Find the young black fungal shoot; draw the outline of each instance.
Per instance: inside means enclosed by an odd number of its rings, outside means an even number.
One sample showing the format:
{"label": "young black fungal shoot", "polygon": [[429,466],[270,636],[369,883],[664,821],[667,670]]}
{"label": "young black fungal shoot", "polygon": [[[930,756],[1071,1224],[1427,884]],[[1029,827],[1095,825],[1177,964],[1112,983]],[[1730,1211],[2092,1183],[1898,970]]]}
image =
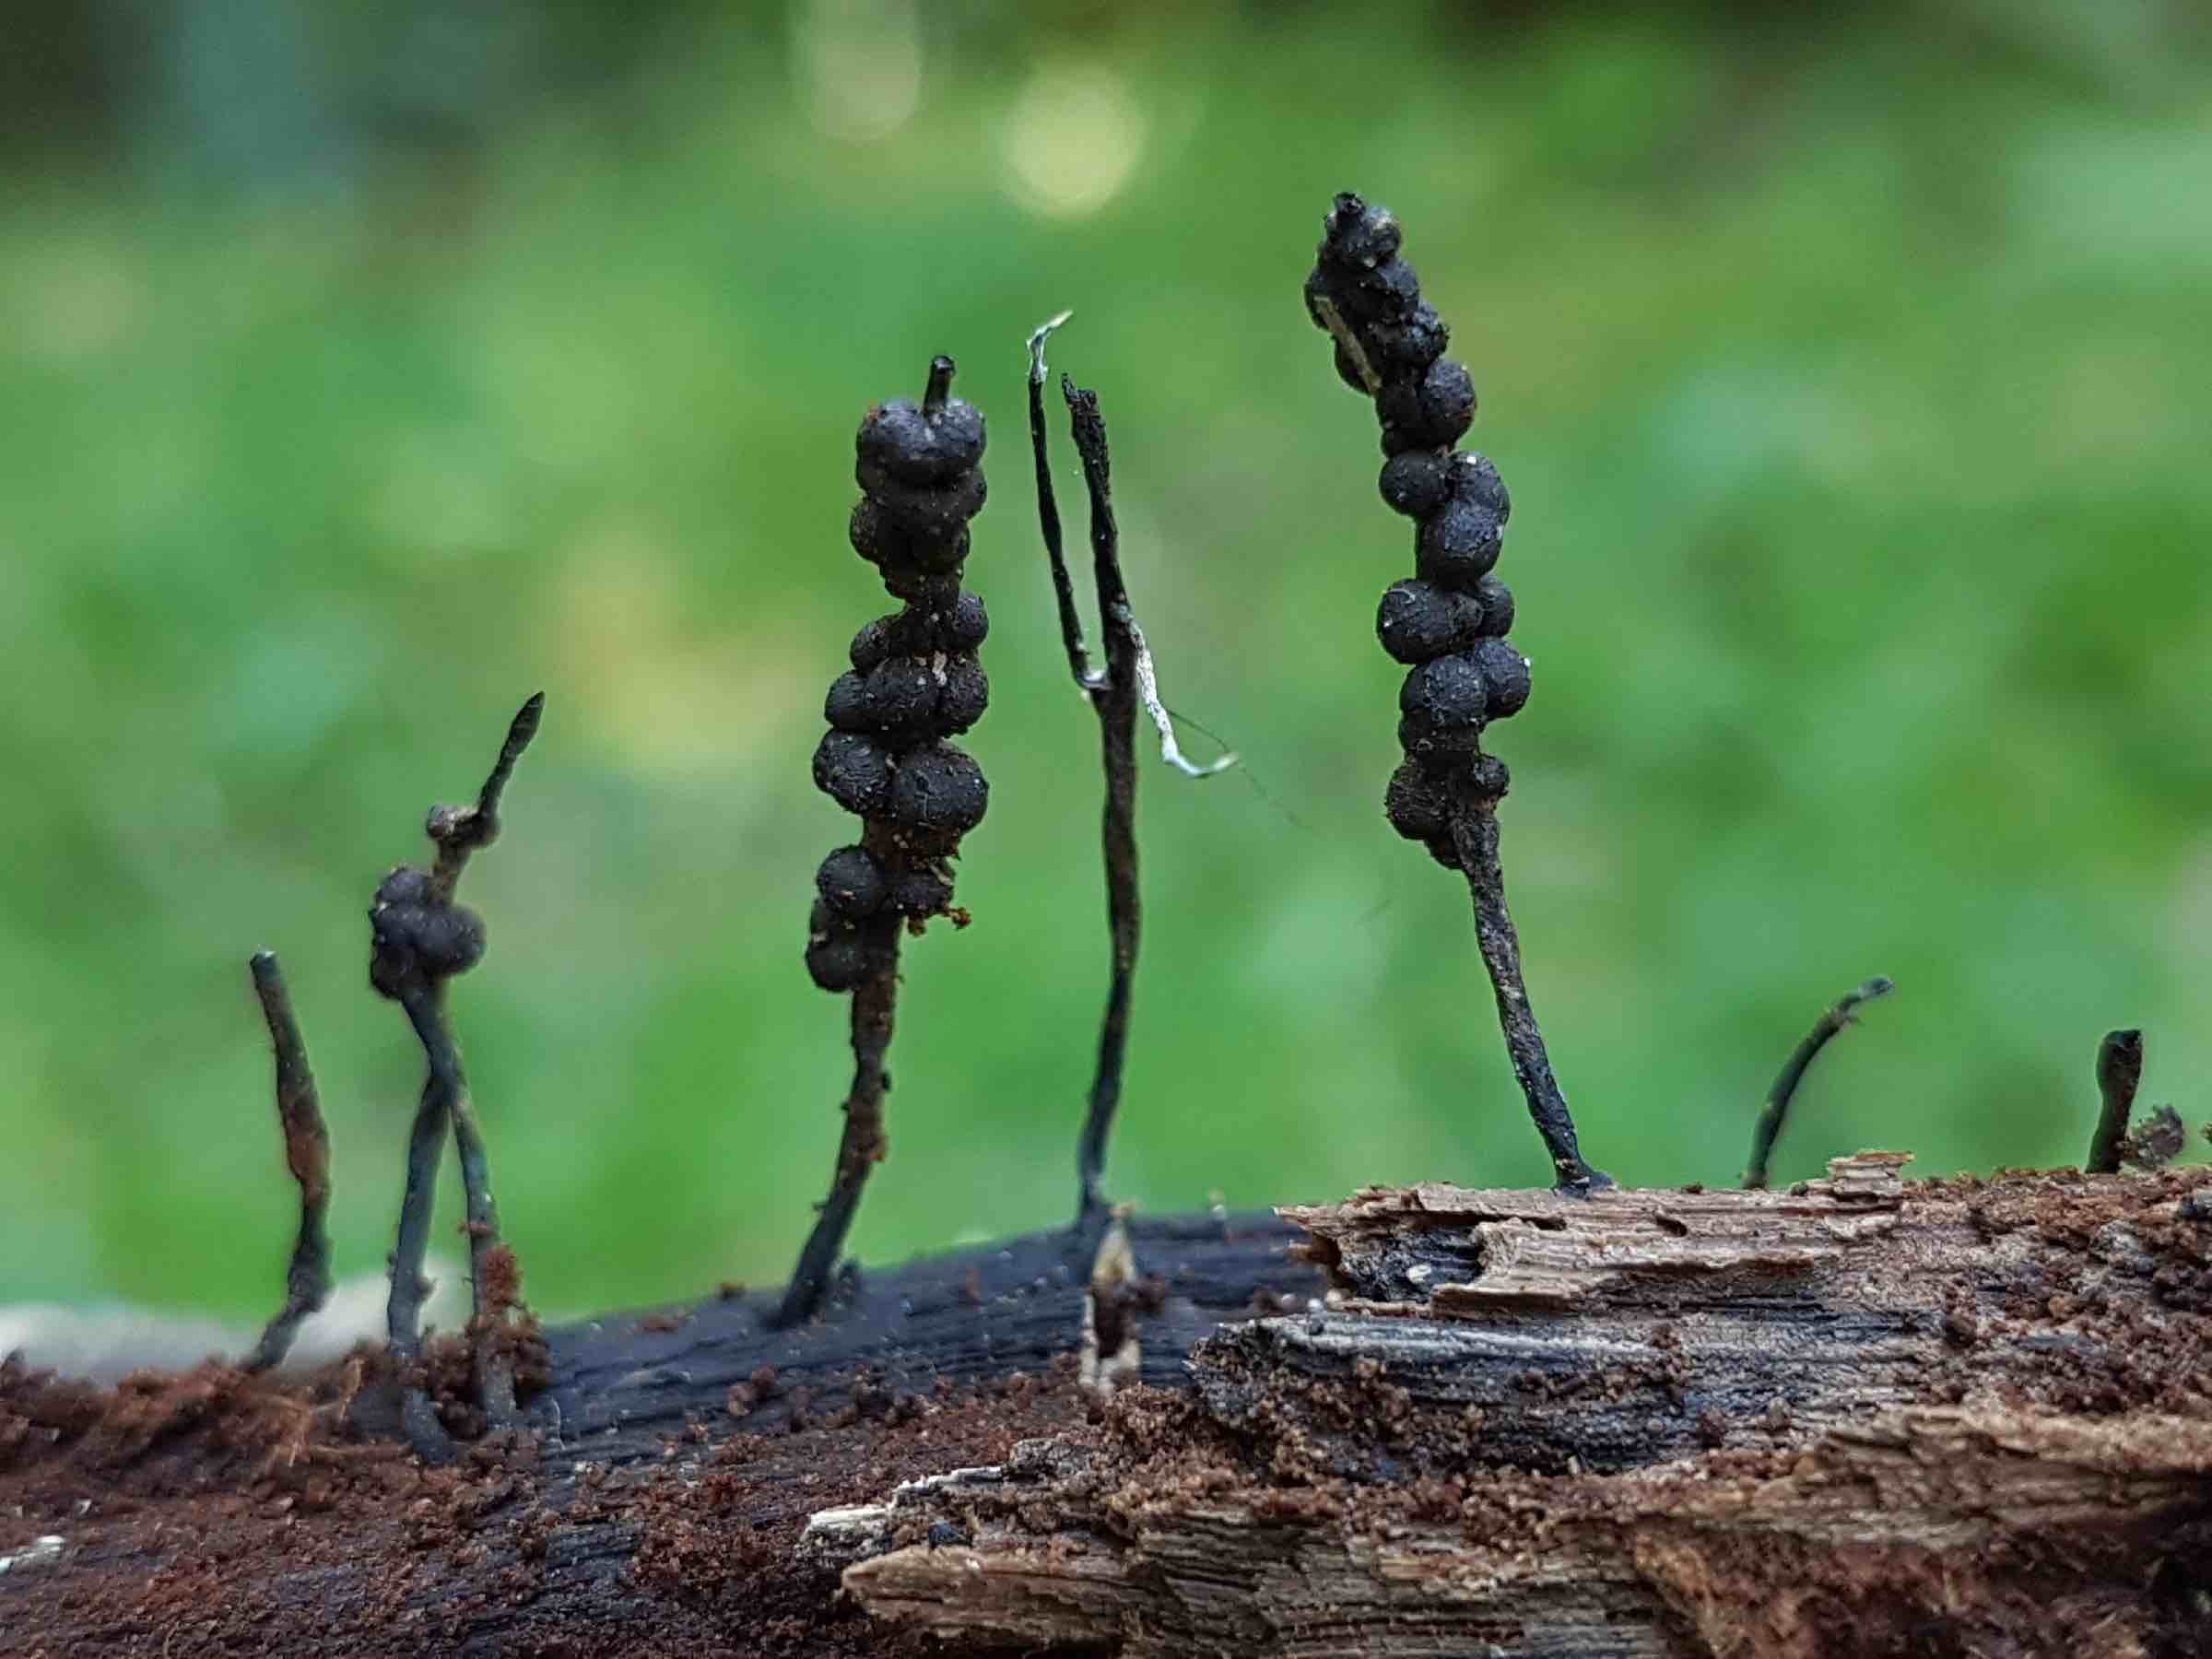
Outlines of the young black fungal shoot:
{"label": "young black fungal shoot", "polygon": [[1530,665],[1507,637],[1514,618],[1513,595],[1494,574],[1511,500],[1494,465],[1454,447],[1472,424],[1477,399],[1466,367],[1444,355],[1450,331],[1421,293],[1413,267],[1399,257],[1401,226],[1389,211],[1347,192],[1336,197],[1304,290],[1309,315],[1335,339],[1336,371],[1349,387],[1373,398],[1385,457],[1378,485],[1386,504],[1415,521],[1415,577],[1390,586],[1380,604],[1376,628],[1384,651],[1409,668],[1401,689],[1399,738],[1406,756],[1384,793],[1386,816],[1401,835],[1424,844],[1440,864],[1463,873],[1470,885],[1478,939],[1515,1075],[1564,1191],[1584,1193],[1612,1182],[1586,1164],[1524,985],[1517,936],[1507,906],[1499,855],[1498,804],[1509,788],[1508,768],[1480,747],[1486,725],[1519,712],[1530,694]]}
{"label": "young black fungal shoot", "polygon": [[1790,1055],[1769,1091],[1768,1099],[1755,1127],[1753,1145],[1741,1184],[1749,1191],[1768,1188],[1771,1156],[1794,1095],[1813,1062],[1833,1038],[1856,1022],[1857,1008],[1895,990],[1894,982],[1885,976],[1876,976],[1838,1000],[1823,1015]]}
{"label": "young black fungal shoot", "polygon": [[544,705],[543,692],[533,695],[514,717],[495,764],[474,805],[433,806],[425,831],[439,849],[431,869],[400,865],[380,882],[371,907],[371,984],[379,994],[400,1004],[425,1051],[429,1073],[410,1135],[406,1187],[394,1253],[387,1319],[389,1348],[403,1369],[402,1418],[410,1441],[427,1461],[451,1457],[451,1441],[416,1372],[420,1352],[419,1311],[429,1288],[421,1274],[431,1216],[441,1143],[450,1122],[463,1176],[473,1286],[470,1334],[476,1402],[491,1430],[512,1426],[516,1413],[512,1365],[500,1340],[515,1288],[512,1258],[500,1241],[486,1151],[444,1002],[445,982],[479,962],[486,945],[485,926],[477,912],[454,901],[454,889],[470,855],[498,838],[500,796],[517,761],[537,731]]}
{"label": "young black fungal shoot", "polygon": [[1070,675],[1100,720],[1105,794],[1101,835],[1112,960],[1108,998],[1077,1156],[1078,1193],[1076,1227],[1085,1232],[1105,1224],[1108,1211],[1101,1184],[1107,1143],[1120,1102],[1141,929],[1141,900],[1135,827],[1136,712],[1143,702],[1158,728],[1163,758],[1190,778],[1210,778],[1235,762],[1233,753],[1200,768],[1183,758],[1176,745],[1171,720],[1159,700],[1149,651],[1135,616],[1121,565],[1106,429],[1096,394],[1063,376],[1061,385],[1089,499],[1094,583],[1104,645],[1104,668],[1091,668],[1076,604],[1048,456],[1043,390],[1046,379],[1045,345],[1071,313],[1064,312],[1034,331],[1030,339],[1029,412],[1040,521]]}
{"label": "young black fungal shoot", "polygon": [[812,761],[816,785],[864,822],[859,842],[833,850],[819,866],[805,961],[819,988],[852,995],[851,1030],[855,1065],[832,1182],[776,1315],[780,1324],[802,1323],[820,1310],[871,1168],[887,1154],[883,1103],[890,1084],[884,1062],[892,1038],[900,932],[921,933],[929,918],[943,915],[964,926],[968,917],[953,906],[952,858],[987,809],[987,783],[975,759],[946,739],[970,729],[985,711],[988,687],[976,655],[989,626],[982,599],[959,587],[971,519],[984,502],[984,420],[974,406],[948,394],[955,363],[945,355],[934,359],[923,401],[894,399],[868,409],[857,432],[855,477],[864,495],[851,516],[850,541],[905,608],[864,627],[850,645],[851,669],[831,684],[824,707],[829,727]]}
{"label": "young black fungal shoot", "polygon": [[2083,1167],[2085,1174],[2115,1174],[2121,1169],[2129,1131],[2130,1118],[2144,1065],[2144,1039],[2139,1028],[2110,1030],[2100,1042],[2096,1062],[2096,1074],[2100,1098],[2100,1113]]}
{"label": "young black fungal shoot", "polygon": [[322,1308],[333,1286],[325,1218],[330,1194],[330,1143],[305,1045],[276,956],[265,949],[250,959],[250,971],[270,1035],[274,1053],[276,1103],[289,1171],[300,1193],[300,1216],[288,1273],[286,1300],[244,1362],[245,1370],[259,1372],[282,1363],[303,1320]]}

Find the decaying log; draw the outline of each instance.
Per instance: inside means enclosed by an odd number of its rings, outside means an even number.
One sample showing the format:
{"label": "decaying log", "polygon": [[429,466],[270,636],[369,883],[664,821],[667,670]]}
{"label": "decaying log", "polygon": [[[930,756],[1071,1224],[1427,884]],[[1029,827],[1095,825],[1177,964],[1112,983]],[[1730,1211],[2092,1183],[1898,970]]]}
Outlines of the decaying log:
{"label": "decaying log", "polygon": [[[840,1599],[833,1568],[788,1569],[807,1513],[842,1490],[862,1499],[886,1474],[924,1473],[944,1455],[1003,1456],[1019,1438],[1082,1420],[1085,1401],[1075,1385],[1095,1241],[1060,1231],[999,1240],[844,1279],[822,1322],[778,1329],[777,1293],[730,1287],[699,1303],[630,1311],[545,1332],[546,1383],[524,1404],[521,1430],[467,1445],[456,1468],[421,1468],[401,1444],[397,1412],[373,1365],[334,1366],[305,1389],[213,1363],[184,1374],[142,1374],[110,1391],[51,1381],[0,1361],[0,1655],[298,1653],[799,1654],[903,1652]],[[1273,1216],[1217,1213],[1128,1223],[1142,1286],[1141,1380],[1177,1386],[1191,1347],[1227,1321],[1319,1298],[1324,1277],[1290,1253],[1297,1230]],[[456,1432],[468,1428],[466,1348],[449,1346],[440,1396]]]}
{"label": "decaying log", "polygon": [[1909,1653],[2186,1654],[2212,1650],[2212,1218],[2197,1171],[2132,1181],[2060,1175],[1903,1184],[1898,1155],[1865,1154],[1788,1193],[1617,1191],[1585,1198],[1430,1185],[1288,1211],[1335,1282],[1326,1311],[1249,1322],[1199,1346],[1191,1396],[1118,1404],[1097,1428],[1028,1448],[1000,1470],[902,1492],[885,1509],[817,1523],[815,1547],[859,1553],[932,1526],[939,1539],[865,1554],[843,1571],[845,1588],[876,1617],[976,1645],[1126,1653],[1688,1655]]}
{"label": "decaying log", "polygon": [[1133,1301],[1145,1382],[1099,1405],[1075,1383],[1085,1274],[1065,1234],[1010,1242],[867,1276],[836,1321],[798,1332],[767,1331],[768,1299],[742,1297],[549,1334],[554,1382],[527,1406],[531,1431],[483,1441],[453,1469],[429,1469],[362,1435],[346,1396],[300,1399],[238,1373],[171,1379],[72,1405],[0,1378],[0,1653],[914,1654],[998,1651],[1132,1655],[2163,1655],[2212,1648],[2212,1171],[1903,1182],[1896,1157],[1865,1154],[1791,1192],[1490,1192],[1432,1184],[1284,1213],[1297,1226],[1196,1218],[1134,1227],[1138,1270],[1162,1281]]}

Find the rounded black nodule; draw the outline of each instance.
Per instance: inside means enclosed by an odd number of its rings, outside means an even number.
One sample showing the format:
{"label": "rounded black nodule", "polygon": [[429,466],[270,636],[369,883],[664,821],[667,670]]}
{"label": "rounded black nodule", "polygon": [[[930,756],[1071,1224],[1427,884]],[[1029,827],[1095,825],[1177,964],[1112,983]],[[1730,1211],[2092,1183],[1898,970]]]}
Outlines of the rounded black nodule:
{"label": "rounded black nodule", "polygon": [[1386,653],[1401,663],[1414,666],[1465,648],[1480,635],[1485,615],[1484,606],[1476,596],[1416,579],[1398,582],[1385,591],[1378,606],[1376,633]]}
{"label": "rounded black nodule", "polygon": [[1409,671],[1403,683],[1400,697],[1401,712],[1437,733],[1469,727],[1480,728],[1489,712],[1489,688],[1483,665],[1467,653],[1455,653],[1430,660]]}
{"label": "rounded black nodule", "polygon": [[988,786],[981,769],[971,756],[949,743],[937,743],[904,755],[897,768],[887,815],[896,823],[909,828],[954,835],[963,835],[982,821],[988,806]]}
{"label": "rounded black nodule", "polygon": [[888,888],[886,874],[876,859],[858,844],[837,848],[824,859],[817,873],[817,887],[822,901],[840,916],[857,921],[876,912],[885,902]]}
{"label": "rounded black nodule", "polygon": [[1446,447],[1453,444],[1469,429],[1476,413],[1477,395],[1470,373],[1457,359],[1439,357],[1419,375],[1386,382],[1375,399],[1386,451],[1394,453],[1412,449]]}
{"label": "rounded black nodule", "polygon": [[1531,687],[1531,666],[1528,659],[1507,640],[1500,638],[1481,638],[1467,654],[1479,665],[1486,686],[1488,719],[1506,719],[1518,712],[1527,702]]}
{"label": "rounded black nodule", "polygon": [[388,998],[399,998],[408,988],[466,971],[481,959],[487,940],[482,918],[464,905],[437,902],[429,873],[411,866],[402,866],[390,873],[378,886],[370,913],[372,935],[370,977],[372,987]]}
{"label": "rounded black nodule", "polygon": [[1357,193],[1344,192],[1335,196],[1332,213],[1325,223],[1324,254],[1353,266],[1372,266],[1395,255],[1402,243],[1402,229],[1388,207],[1369,204]]}
{"label": "rounded black nodule", "polygon": [[1416,566],[1421,578],[1445,587],[1470,592],[1496,565],[1502,550],[1502,524],[1496,514],[1480,501],[1455,494],[1437,512],[1420,523],[1416,539]]}
{"label": "rounded black nodule", "polygon": [[813,762],[813,775],[817,787],[855,816],[867,817],[879,813],[890,796],[891,771],[889,756],[882,747],[865,735],[832,730],[818,743]]}

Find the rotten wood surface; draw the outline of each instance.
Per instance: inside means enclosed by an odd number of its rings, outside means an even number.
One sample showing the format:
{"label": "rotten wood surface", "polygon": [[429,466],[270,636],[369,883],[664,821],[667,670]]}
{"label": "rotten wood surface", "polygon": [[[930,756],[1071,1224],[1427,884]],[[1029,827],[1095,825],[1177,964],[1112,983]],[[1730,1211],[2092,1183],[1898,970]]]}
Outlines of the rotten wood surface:
{"label": "rotten wood surface", "polygon": [[[755,1433],[786,1427],[795,1400],[818,1416],[852,1405],[856,1390],[874,1395],[972,1386],[1022,1372],[1041,1374],[1078,1349],[1092,1263],[1078,1234],[1051,1231],[927,1257],[849,1280],[829,1317],[805,1327],[776,1329],[772,1295],[753,1293],[591,1321],[547,1333],[555,1382],[528,1413],[567,1456],[610,1467],[660,1457],[669,1437],[685,1435],[695,1418],[725,1415],[728,1392],[768,1366],[777,1374],[774,1390],[747,1411],[743,1426]],[[1291,1253],[1303,1235],[1271,1214],[1138,1218],[1128,1223],[1140,1273],[1159,1278],[1158,1311],[1145,1321],[1142,1381],[1177,1386],[1190,1351],[1227,1321],[1252,1315],[1256,1293],[1304,1301],[1323,1295],[1326,1283],[1314,1266]]]}
{"label": "rotten wood surface", "polygon": [[[1094,1430],[1029,1449],[999,1471],[900,1495],[886,1515],[844,1524],[864,1541],[928,1524],[961,1544],[858,1549],[842,1583],[874,1616],[965,1642],[1041,1652],[1320,1655],[2149,1654],[2212,1652],[2212,1236],[2193,1174],[2135,1182],[2066,1175],[1904,1184],[1900,1155],[1864,1154],[1787,1193],[1614,1191],[1582,1199],[1433,1184],[1290,1210],[1335,1282],[1328,1308],[1228,1328],[1193,1356],[1194,1391],[1174,1407],[1135,1402]],[[822,1525],[815,1547],[836,1553],[839,1526]]]}
{"label": "rotten wood surface", "polygon": [[[1063,1231],[1012,1238],[842,1278],[822,1321],[778,1329],[776,1290],[731,1288],[699,1303],[630,1311],[545,1332],[548,1381],[523,1407],[519,1430],[468,1445],[455,1468],[424,1468],[401,1446],[396,1398],[370,1368],[335,1366],[306,1391],[215,1365],[95,1391],[0,1368],[0,1655],[257,1653],[827,1653],[902,1652],[841,1601],[833,1571],[781,1571],[809,1513],[849,1484],[926,1473],[939,1456],[1004,1456],[1021,1436],[1081,1421],[1085,1401],[1073,1382],[1096,1241]],[[1178,1387],[1190,1349],[1227,1321],[1320,1297],[1323,1276],[1290,1252],[1299,1233],[1275,1216],[1218,1213],[1128,1223],[1146,1288],[1141,1380]],[[437,1394],[456,1432],[468,1427],[466,1354],[458,1350]]]}
{"label": "rotten wood surface", "polygon": [[1163,1280],[1140,1314],[1144,1387],[1090,1402],[1071,1380],[1086,1266],[1059,1234],[872,1273],[837,1321],[802,1332],[769,1333],[767,1299],[740,1299],[552,1333],[553,1383],[529,1406],[533,1430],[436,1472],[360,1441],[328,1403],[272,1450],[208,1406],[180,1440],[234,1513],[179,1495],[186,1465],[94,1420],[25,1453],[26,1390],[0,1390],[0,1556],[63,1535],[32,1571],[0,1577],[0,1652],[903,1654],[949,1652],[1270,1655],[2186,1654],[2212,1646],[2212,1176],[2202,1170],[2088,1179],[2071,1172],[1905,1183],[1895,1157],[1864,1154],[1789,1192],[1624,1191],[1582,1198],[1432,1184],[1284,1212],[1290,1225],[1194,1218],[1135,1228],[1139,1269]]}

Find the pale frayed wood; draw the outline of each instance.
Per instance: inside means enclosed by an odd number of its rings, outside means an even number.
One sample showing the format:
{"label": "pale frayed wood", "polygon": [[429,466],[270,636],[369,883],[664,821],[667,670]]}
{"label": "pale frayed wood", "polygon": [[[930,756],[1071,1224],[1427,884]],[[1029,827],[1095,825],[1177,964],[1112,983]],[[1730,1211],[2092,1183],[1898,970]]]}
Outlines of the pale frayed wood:
{"label": "pale frayed wood", "polygon": [[[1810,1447],[1789,1476],[1685,1481],[1686,1463],[1622,1477],[1605,1513],[1563,1516],[1519,1547],[1469,1546],[1456,1527],[1407,1526],[1386,1537],[1348,1534],[1333,1521],[1291,1522],[1237,1505],[1165,1505],[1144,1512],[1133,1537],[1118,1537],[1107,1514],[1054,1495],[1083,1488],[1088,1465],[1042,1455],[999,1477],[1033,1511],[1057,1511],[1048,1537],[1005,1526],[963,1547],[909,1547],[849,1567],[843,1584],[873,1614],[943,1636],[1049,1651],[1128,1636],[1121,1659],[1174,1659],[1193,1653],[1282,1655],[1287,1659],[1398,1659],[1451,1654],[1682,1655],[1841,1652],[1779,1581],[1766,1587],[1778,1606],[1731,1590],[1731,1569],[1760,1538],[1826,1550],[1970,1555],[2011,1534],[2152,1520],[2201,1506],[2212,1462],[2212,1427],[2168,1417],[2117,1423],[1939,1408],[1897,1414]],[[2115,1620],[2104,1654],[2144,1653],[2141,1637]],[[1698,1629],[1690,1643],[1677,1630],[1683,1618]]]}
{"label": "pale frayed wood", "polygon": [[[1787,1192],[1606,1192],[1586,1199],[1433,1183],[1280,1212],[1307,1230],[1336,1288],[1325,1311],[1224,1329],[1192,1359],[1206,1420],[1192,1446],[1227,1474],[1176,1484],[1174,1451],[1147,1462],[1143,1430],[1032,1444],[998,1473],[912,1500],[962,1529],[963,1546],[893,1549],[846,1568],[844,1586],[873,1616],[960,1642],[1160,1659],[1193,1653],[1303,1659],[1465,1654],[1785,1656],[1870,1652],[1923,1618],[1995,1633],[1958,1652],[2127,1656],[2170,1652],[2171,1608],[2151,1601],[2161,1535],[2212,1512],[2212,1416],[2065,1408],[2068,1363],[2095,1379],[2150,1332],[2201,1344],[2205,1314],[2151,1289],[2159,1272],[2205,1257],[2191,1176],[2157,1187],[2056,1176],[1907,1187],[1900,1154],[1862,1154]],[[2047,1582],[2018,1563],[2104,1561],[2062,1585],[2057,1610],[2041,1613]],[[2022,1300],[2054,1268],[2071,1288],[2039,1308]],[[1422,1480],[1422,1459],[1453,1463],[1458,1485]],[[1844,1606],[1864,1606],[1866,1631],[1836,1622]],[[2064,1236],[2078,1193],[2080,1237]]]}

